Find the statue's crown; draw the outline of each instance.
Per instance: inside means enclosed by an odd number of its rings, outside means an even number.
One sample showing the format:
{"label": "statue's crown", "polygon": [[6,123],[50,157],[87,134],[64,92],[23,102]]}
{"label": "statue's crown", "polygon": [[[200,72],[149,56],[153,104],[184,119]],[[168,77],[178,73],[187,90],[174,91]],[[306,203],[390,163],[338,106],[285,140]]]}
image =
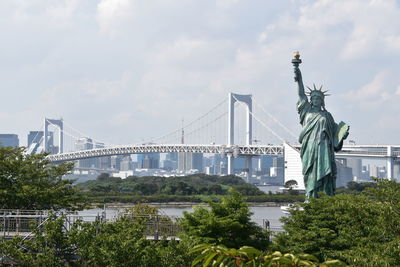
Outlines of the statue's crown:
{"label": "statue's crown", "polygon": [[311,89],[311,88],[307,86],[308,90],[309,90],[306,94],[311,97],[314,96],[318,96],[322,98],[326,97],[324,96],[328,96],[331,94],[327,94],[328,90],[324,91],[322,91],[322,84],[318,90],[315,85],[314,83],[313,85],[314,89]]}

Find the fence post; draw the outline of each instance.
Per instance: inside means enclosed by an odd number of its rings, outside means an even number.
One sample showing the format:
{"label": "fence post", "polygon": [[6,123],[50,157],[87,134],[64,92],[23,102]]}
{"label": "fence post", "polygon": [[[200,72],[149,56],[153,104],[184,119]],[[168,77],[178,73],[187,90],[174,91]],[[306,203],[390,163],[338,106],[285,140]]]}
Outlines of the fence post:
{"label": "fence post", "polygon": [[156,220],[156,229],[154,237],[154,240],[158,241],[159,239],[159,228],[158,213],[155,218]]}

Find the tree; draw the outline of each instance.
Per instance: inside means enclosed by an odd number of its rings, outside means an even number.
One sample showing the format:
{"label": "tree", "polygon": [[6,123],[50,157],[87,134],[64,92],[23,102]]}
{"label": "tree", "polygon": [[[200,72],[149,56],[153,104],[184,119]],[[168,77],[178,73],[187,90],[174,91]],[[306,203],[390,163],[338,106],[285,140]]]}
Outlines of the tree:
{"label": "tree", "polygon": [[400,219],[400,185],[394,181],[380,180],[376,187],[367,189],[360,195],[341,194],[333,197],[326,196],[319,199],[310,199],[308,203],[302,204],[303,209],[292,209],[290,217],[284,219],[284,228],[286,232],[279,234],[275,240],[276,249],[296,253],[304,252],[315,255],[321,260],[332,258],[339,259],[356,266],[400,266],[400,249],[398,245],[400,241],[400,227],[397,223]]}
{"label": "tree", "polygon": [[83,203],[83,198],[79,195],[77,190],[72,185],[74,181],[63,179],[62,176],[70,172],[73,167],[73,163],[64,163],[57,165],[52,165],[49,160],[45,159],[46,154],[29,155],[25,154],[25,148],[17,147],[0,147],[0,208],[7,209],[69,209],[76,208]]}
{"label": "tree", "polygon": [[184,212],[184,217],[181,222],[188,238],[195,239],[201,243],[221,244],[229,247],[233,247],[237,248],[244,245],[250,245],[264,249],[269,245],[269,235],[267,231],[263,229],[254,222],[251,221],[251,212],[246,202],[237,191],[231,190],[228,195],[223,197],[220,203],[209,203],[210,208],[203,206],[196,206],[193,213]]}
{"label": "tree", "polygon": [[100,221],[90,222],[75,222],[67,232],[65,228],[65,217],[52,215],[51,219],[35,230],[33,238],[25,240],[18,236],[10,240],[3,240],[0,244],[0,258],[10,258],[20,266],[61,266],[141,266],[145,267],[162,266],[170,266],[185,267],[190,265],[194,256],[188,253],[191,246],[191,242],[185,241],[180,242],[161,240],[157,242],[147,240],[144,234],[145,226],[141,220],[132,220],[124,216],[113,223]]}
{"label": "tree", "polygon": [[293,180],[291,180],[287,181],[284,185],[285,188],[287,188],[291,189],[296,186],[298,185],[297,181]]}
{"label": "tree", "polygon": [[202,267],[213,266],[227,267],[230,266],[245,266],[262,267],[266,266],[273,267],[338,267],[348,266],[346,264],[338,260],[331,260],[320,263],[318,259],[312,255],[306,254],[293,255],[288,253],[284,254],[278,251],[272,252],[263,252],[252,247],[248,246],[243,246],[238,249],[230,248],[221,245],[217,246],[206,244],[201,244],[194,247],[191,251],[191,253],[196,253],[201,252],[192,263],[192,266],[204,266]]}

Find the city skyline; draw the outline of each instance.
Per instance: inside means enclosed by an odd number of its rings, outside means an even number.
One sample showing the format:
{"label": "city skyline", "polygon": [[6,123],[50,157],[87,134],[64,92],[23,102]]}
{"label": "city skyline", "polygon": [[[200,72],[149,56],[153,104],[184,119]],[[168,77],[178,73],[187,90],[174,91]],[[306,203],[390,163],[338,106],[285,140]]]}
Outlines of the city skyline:
{"label": "city skyline", "polygon": [[326,99],[327,109],[334,114],[338,121],[342,120],[351,125],[349,138],[359,144],[400,144],[397,133],[400,129],[396,116],[400,111],[400,71],[397,66],[400,53],[400,24],[396,18],[400,15],[399,1],[281,1],[277,2],[228,0],[210,1],[159,1],[151,2],[120,0],[86,1],[16,1],[0,3],[1,21],[0,32],[2,36],[0,68],[2,72],[3,105],[0,114],[0,133],[17,133],[23,146],[29,131],[39,130],[44,117],[63,118],[95,139],[114,144],[134,143],[180,128],[182,116],[189,121],[196,118],[226,97],[229,91],[253,94],[266,108],[294,133],[299,133],[300,127],[295,107],[297,98],[291,63],[292,52],[299,50],[303,61],[301,67],[306,85],[321,84],[333,95]]}

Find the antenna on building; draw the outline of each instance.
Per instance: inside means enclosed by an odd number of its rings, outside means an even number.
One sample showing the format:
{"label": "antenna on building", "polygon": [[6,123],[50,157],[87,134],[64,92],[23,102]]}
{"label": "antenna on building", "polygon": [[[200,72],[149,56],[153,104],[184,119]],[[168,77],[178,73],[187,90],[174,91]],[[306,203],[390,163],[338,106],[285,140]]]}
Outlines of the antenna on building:
{"label": "antenna on building", "polygon": [[182,118],[182,125],[181,140],[181,144],[184,144],[184,118]]}

